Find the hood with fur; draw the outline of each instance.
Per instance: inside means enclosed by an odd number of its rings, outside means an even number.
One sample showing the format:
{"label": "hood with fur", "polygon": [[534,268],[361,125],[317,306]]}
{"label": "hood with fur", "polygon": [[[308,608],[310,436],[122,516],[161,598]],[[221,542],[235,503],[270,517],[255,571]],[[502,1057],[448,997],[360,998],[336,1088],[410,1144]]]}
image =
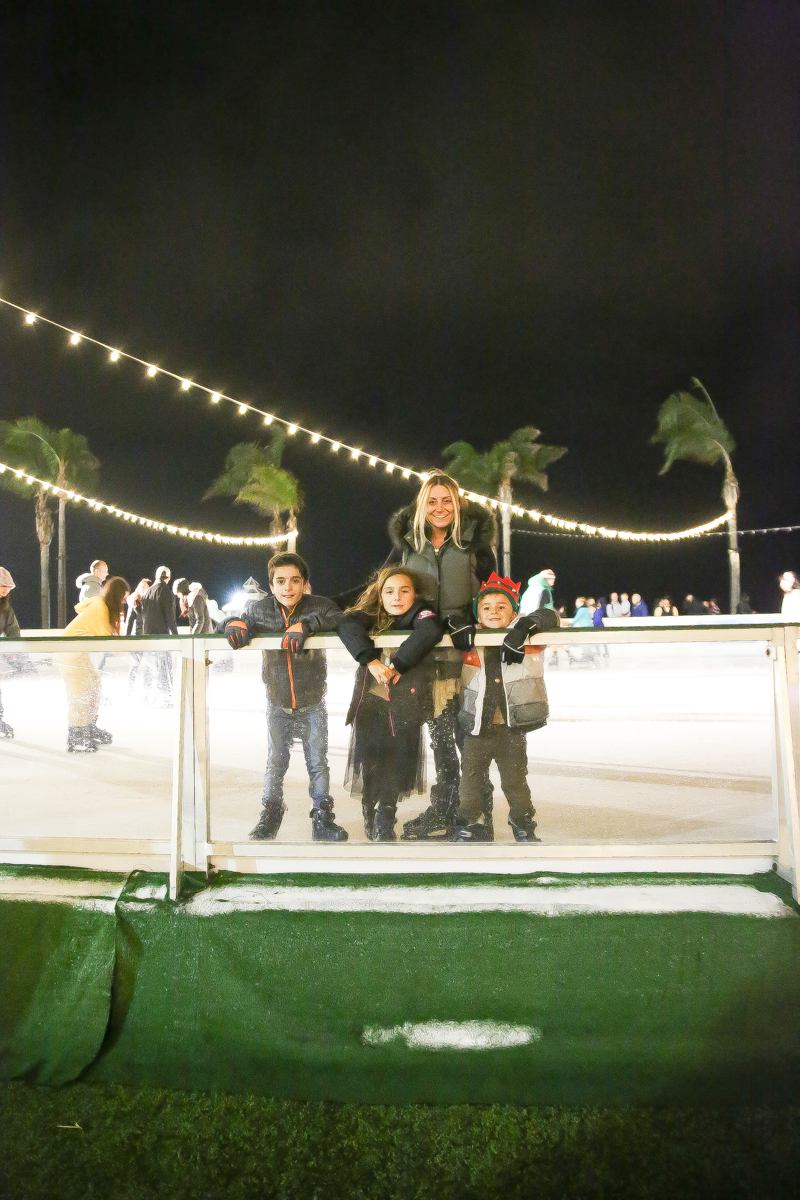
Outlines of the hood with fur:
{"label": "hood with fur", "polygon": [[[491,548],[496,535],[496,521],[493,513],[482,505],[474,501],[468,501],[462,509],[461,520],[462,545],[472,551]],[[408,538],[413,544],[413,525],[416,505],[411,504],[395,512],[390,519],[388,529],[393,544],[399,551],[409,546]]]}

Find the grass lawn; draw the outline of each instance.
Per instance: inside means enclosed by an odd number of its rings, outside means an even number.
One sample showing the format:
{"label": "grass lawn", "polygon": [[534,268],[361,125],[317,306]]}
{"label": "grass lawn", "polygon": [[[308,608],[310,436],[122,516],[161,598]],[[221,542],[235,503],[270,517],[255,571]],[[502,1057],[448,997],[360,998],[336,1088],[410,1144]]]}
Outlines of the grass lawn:
{"label": "grass lawn", "polygon": [[56,1089],[13,1083],[0,1086],[2,1137],[0,1184],[3,1200],[223,1200],[301,1200],[378,1200],[398,1196],[410,1200],[561,1200],[606,1197],[610,1200],[699,1197],[797,1199],[800,1162],[800,1107],[729,1109],[518,1107],[501,1105],[391,1106],[269,1100],[265,1097],[78,1084]]}

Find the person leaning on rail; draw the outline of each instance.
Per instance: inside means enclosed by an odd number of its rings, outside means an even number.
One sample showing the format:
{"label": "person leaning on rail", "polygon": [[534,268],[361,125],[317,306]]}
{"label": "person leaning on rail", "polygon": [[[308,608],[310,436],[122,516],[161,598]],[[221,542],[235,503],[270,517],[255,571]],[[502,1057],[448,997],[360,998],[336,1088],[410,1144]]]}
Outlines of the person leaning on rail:
{"label": "person leaning on rail", "polygon": [[291,745],[296,738],[302,743],[308,773],[313,841],[346,842],[348,833],[335,823],[327,757],[328,741],[328,717],[325,699],[327,684],[327,664],[325,650],[304,651],[304,642],[311,635],[336,632],[343,614],[330,599],[305,592],[310,570],[301,555],[283,552],[273,556],[267,567],[272,594],[253,599],[240,615],[228,618],[222,629],[234,651],[248,645],[254,636],[282,634],[282,650],[264,651],[262,676],[267,693],[268,754],[260,818],[249,836],[251,840],[270,840],[276,838],[286,810],[284,803],[284,779],[289,767]]}

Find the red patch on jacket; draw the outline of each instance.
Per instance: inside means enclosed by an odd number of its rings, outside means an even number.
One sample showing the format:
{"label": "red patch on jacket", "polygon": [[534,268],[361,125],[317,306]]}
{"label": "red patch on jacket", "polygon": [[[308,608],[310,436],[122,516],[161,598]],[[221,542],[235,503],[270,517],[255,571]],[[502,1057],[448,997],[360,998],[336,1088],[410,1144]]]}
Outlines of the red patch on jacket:
{"label": "red patch on jacket", "polygon": [[481,663],[480,657],[477,649],[473,649],[462,653],[463,663],[466,665],[480,667]]}

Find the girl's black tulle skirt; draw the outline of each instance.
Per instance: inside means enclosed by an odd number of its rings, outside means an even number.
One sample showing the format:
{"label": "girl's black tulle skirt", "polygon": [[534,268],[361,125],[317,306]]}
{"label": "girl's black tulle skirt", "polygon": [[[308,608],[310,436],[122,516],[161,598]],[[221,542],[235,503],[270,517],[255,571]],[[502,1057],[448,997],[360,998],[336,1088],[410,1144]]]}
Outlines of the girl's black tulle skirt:
{"label": "girl's black tulle skirt", "polygon": [[353,796],[382,793],[400,799],[415,793],[424,793],[426,786],[426,763],[423,714],[421,710],[413,716],[393,714],[389,702],[376,695],[367,693],[359,706],[352,728],[344,784]]}

